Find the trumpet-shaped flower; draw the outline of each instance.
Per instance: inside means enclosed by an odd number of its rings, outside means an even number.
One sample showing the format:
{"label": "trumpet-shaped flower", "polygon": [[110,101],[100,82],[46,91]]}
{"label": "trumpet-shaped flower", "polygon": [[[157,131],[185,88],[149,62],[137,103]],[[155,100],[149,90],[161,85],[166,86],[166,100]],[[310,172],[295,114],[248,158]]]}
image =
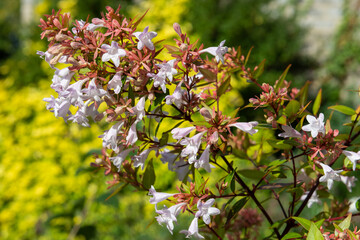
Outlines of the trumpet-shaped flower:
{"label": "trumpet-shaped flower", "polygon": [[152,185],[151,188],[149,190],[149,195],[150,195],[154,197],[150,198],[149,202],[152,204],[156,204],[165,200],[170,197],[171,197],[176,194],[163,193],[161,192],[156,192],[155,188]]}
{"label": "trumpet-shaped flower", "polygon": [[108,83],[107,89],[110,90],[110,89],[114,89],[114,93],[119,94],[121,90],[122,86],[121,72],[117,72],[113,77]]}
{"label": "trumpet-shaped flower", "polygon": [[131,145],[135,144],[138,139],[136,128],[137,121],[135,121],[131,126],[128,133],[126,137],[126,141],[127,141],[126,143]]}
{"label": "trumpet-shaped flower", "polygon": [[199,133],[194,136],[190,138],[186,138],[182,140],[181,140],[180,144],[186,146],[182,151],[181,154],[182,157],[184,157],[188,156],[188,162],[191,164],[195,162],[197,153],[201,144],[201,139],[204,134],[205,134],[205,130],[204,132]]}
{"label": "trumpet-shaped flower", "polygon": [[138,50],[144,49],[143,48],[145,45],[148,49],[152,50],[156,49],[154,47],[154,44],[151,42],[152,38],[156,37],[157,35],[157,33],[152,31],[150,32],[148,32],[149,27],[148,26],[142,31],[144,32],[134,32],[133,34],[139,41],[137,45]]}
{"label": "trumpet-shaped flower", "polygon": [[254,121],[251,122],[238,122],[231,124],[227,125],[230,127],[236,127],[242,131],[250,134],[251,135],[255,134],[258,130],[253,128],[258,125],[258,122]]}
{"label": "trumpet-shaped flower", "polygon": [[124,123],[125,122],[119,122],[114,125],[107,131],[103,134],[104,135],[98,136],[103,138],[103,147],[105,148],[109,148],[109,145],[111,149],[115,151],[118,150],[117,141],[117,135]]}
{"label": "trumpet-shaped flower", "polygon": [[193,236],[198,239],[204,239],[204,237],[203,236],[199,234],[198,223],[198,219],[196,216],[192,221],[190,225],[188,230],[183,230],[179,232],[185,234],[186,234],[186,238],[188,238],[192,236]]}
{"label": "trumpet-shaped flower", "polygon": [[309,124],[302,127],[302,130],[309,132],[311,132],[311,135],[314,139],[318,134],[320,132],[323,134],[325,134],[324,118],[324,114],[322,113],[320,113],[318,118],[313,117],[315,116],[307,115],[306,118],[309,123]]}
{"label": "trumpet-shaped flower", "polygon": [[143,151],[138,155],[136,155],[132,157],[134,165],[134,167],[138,167],[141,166],[142,170],[144,169],[144,165],[147,158],[152,149],[153,148],[148,148],[150,149],[147,149]]}
{"label": "trumpet-shaped flower", "polygon": [[160,86],[163,92],[166,93],[166,78],[168,78],[171,83],[173,79],[173,75],[177,74],[177,71],[173,66],[176,59],[174,59],[165,63],[159,64],[155,64],[160,68],[157,74],[148,74],[148,76],[153,78],[154,80],[154,87],[158,87]]}
{"label": "trumpet-shaped flower", "polygon": [[83,95],[82,88],[83,84],[88,80],[86,79],[82,79],[84,80],[80,80],[70,85],[66,90],[61,93],[59,93],[59,96],[63,97],[69,100],[72,105],[81,107],[84,104],[83,99]]}
{"label": "trumpet-shaped flower", "polygon": [[109,93],[101,87],[96,84],[95,79],[94,77],[90,82],[87,88],[83,89],[82,92],[84,93],[83,98],[86,100],[91,99],[97,102],[98,103],[102,101],[101,98]]}
{"label": "trumpet-shaped flower", "polygon": [[118,67],[120,64],[120,57],[122,57],[126,56],[126,52],[124,49],[120,48],[117,42],[113,41],[112,40],[111,46],[107,44],[102,44],[101,48],[107,51],[107,52],[102,55],[102,61],[105,62],[112,60],[115,66]]}
{"label": "trumpet-shaped flower", "polygon": [[217,62],[219,62],[220,59],[223,64],[224,64],[224,56],[227,52],[228,51],[228,47],[224,47],[225,41],[227,40],[223,40],[219,45],[218,47],[211,47],[201,50],[200,53],[207,52],[215,56]]}
{"label": "trumpet-shaped flower", "polygon": [[173,222],[177,222],[177,217],[181,210],[181,207],[187,204],[185,203],[181,203],[174,205],[169,208],[168,209],[165,205],[163,209],[159,210],[156,209],[156,213],[160,214],[156,218],[159,224],[162,225],[164,222],[171,234],[173,234],[174,225]]}
{"label": "trumpet-shaped flower", "polygon": [[118,171],[120,171],[122,162],[123,162],[130,152],[134,150],[134,148],[129,148],[131,149],[127,149],[121,152],[117,155],[115,157],[111,157],[109,158],[118,169]]}
{"label": "trumpet-shaped flower", "polygon": [[169,95],[165,97],[166,103],[167,104],[169,105],[174,104],[179,108],[181,108],[183,104],[183,97],[184,91],[181,87],[182,82],[180,82],[177,86],[172,95]]}
{"label": "trumpet-shaped flower", "polygon": [[350,176],[352,177],[348,176],[340,175],[341,181],[342,182],[344,183],[347,188],[348,191],[351,192],[352,192],[352,187],[356,186],[355,185],[355,181],[358,180],[354,177],[356,176]]}
{"label": "trumpet-shaped flower", "polygon": [[75,73],[69,70],[69,68],[65,68],[63,69],[56,69],[55,73],[52,80],[51,88],[55,90],[58,93],[60,93],[66,90],[69,85],[72,78],[72,77]]}
{"label": "trumpet-shaped flower", "polygon": [[204,168],[207,172],[211,172],[211,165],[209,164],[210,150],[210,145],[207,145],[207,146],[202,154],[198,160],[197,158],[194,162],[194,167],[197,168]]}
{"label": "trumpet-shaped flower", "polygon": [[212,198],[208,200],[205,203],[200,200],[199,200],[197,204],[198,212],[196,212],[195,217],[197,218],[202,217],[203,220],[205,224],[210,224],[211,218],[210,220],[210,216],[220,214],[220,210],[218,208],[212,207],[210,207],[214,204],[215,200],[215,199]]}
{"label": "trumpet-shaped flower", "polygon": [[145,103],[145,97],[143,97],[138,101],[137,105],[132,108],[132,109],[134,113],[135,114],[132,114],[137,116],[137,121],[140,121],[145,115],[145,109],[144,111]]}
{"label": "trumpet-shaped flower", "polygon": [[[308,201],[307,203],[307,207],[310,208],[311,208],[312,204],[315,203],[321,203],[320,198],[319,200],[319,196],[318,196],[316,191],[314,191],[312,195]],[[300,200],[303,201],[305,200],[309,193],[309,191],[305,192],[301,197]]]}
{"label": "trumpet-shaped flower", "polygon": [[287,138],[293,137],[294,138],[301,138],[302,136],[299,132],[290,126],[284,125],[282,125],[282,130],[283,128],[284,132],[277,135],[280,137]]}
{"label": "trumpet-shaped flower", "polygon": [[343,152],[346,157],[352,162],[353,166],[353,171],[357,170],[356,169],[356,161],[360,160],[360,151],[356,152],[358,153],[354,152],[345,150]]}
{"label": "trumpet-shaped flower", "polygon": [[334,170],[329,166],[325,164],[321,163],[320,164],[324,171],[324,176],[320,177],[319,181],[322,182],[323,182],[327,181],[327,185],[329,190],[332,188],[333,182],[334,180],[339,181],[341,180],[339,173],[340,173],[344,170]]}
{"label": "trumpet-shaped flower", "polygon": [[170,132],[173,134],[173,138],[177,140],[179,140],[183,138],[189,134],[189,133],[195,129],[197,128],[193,127],[187,127],[185,128],[175,128]]}

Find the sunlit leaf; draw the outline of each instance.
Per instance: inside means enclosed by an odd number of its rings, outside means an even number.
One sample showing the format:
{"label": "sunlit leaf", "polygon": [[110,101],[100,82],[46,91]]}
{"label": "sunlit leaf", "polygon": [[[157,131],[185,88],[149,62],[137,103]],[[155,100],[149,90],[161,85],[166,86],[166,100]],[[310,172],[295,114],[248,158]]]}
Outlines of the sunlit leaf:
{"label": "sunlit leaf", "polygon": [[316,225],[312,222],[311,222],[309,231],[308,235],[306,239],[309,240],[319,240],[324,239],[324,238],[321,232]]}
{"label": "sunlit leaf", "polygon": [[356,111],[353,109],[347,106],[341,105],[333,105],[335,106],[331,106],[327,108],[330,109],[343,113],[343,114],[352,116],[352,115],[356,114]]}
{"label": "sunlit leaf", "polygon": [[317,115],[319,109],[321,104],[322,94],[322,89],[320,89],[314,102],[312,110],[313,110],[313,115]]}
{"label": "sunlit leaf", "polygon": [[142,183],[146,189],[147,188],[150,189],[151,185],[153,185],[155,182],[156,177],[153,164],[153,159],[151,159],[148,163],[145,170],[142,181]]}

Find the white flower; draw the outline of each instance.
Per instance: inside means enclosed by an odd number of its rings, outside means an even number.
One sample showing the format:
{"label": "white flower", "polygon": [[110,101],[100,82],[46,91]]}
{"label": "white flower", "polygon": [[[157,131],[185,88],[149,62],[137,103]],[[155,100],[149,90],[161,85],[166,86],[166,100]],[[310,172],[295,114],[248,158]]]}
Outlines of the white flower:
{"label": "white flower", "polygon": [[106,62],[112,60],[115,66],[118,67],[120,64],[120,57],[124,57],[126,55],[126,51],[124,49],[120,48],[117,42],[113,41],[112,42],[110,47],[108,44],[102,44],[101,48],[106,50],[107,52],[103,54],[102,59],[103,62]]}
{"label": "white flower", "polygon": [[318,118],[313,117],[315,116],[307,115],[306,118],[309,123],[309,124],[302,127],[302,130],[309,132],[311,132],[311,135],[314,139],[318,134],[320,132],[324,134],[325,134],[324,118],[324,114],[322,113],[320,113]]}
{"label": "white flower", "polygon": [[108,90],[113,89],[116,94],[119,94],[121,90],[122,86],[121,72],[117,72],[113,77],[108,83],[107,88]]}
{"label": "white flower", "polygon": [[350,176],[352,177],[340,175],[341,180],[346,186],[349,192],[352,192],[352,187],[356,186],[355,185],[355,181],[358,180],[354,177],[356,176]]}
{"label": "white flower", "polygon": [[58,98],[56,99],[55,100],[54,113],[55,117],[62,117],[64,120],[66,122],[68,118],[68,115],[71,115],[71,113],[69,110],[71,103],[68,99],[64,98]]}
{"label": "white flower", "polygon": [[183,99],[182,99],[184,92],[184,91],[181,87],[182,82],[180,82],[177,86],[172,95],[169,95],[165,97],[166,103],[167,104],[169,105],[174,104],[179,108],[181,108],[183,104]]}
{"label": "white flower", "polygon": [[59,96],[63,97],[69,100],[72,105],[81,107],[84,104],[83,99],[82,87],[83,85],[88,79],[82,79],[84,80],[80,80],[70,85],[66,90],[61,93],[59,93]]}
{"label": "white flower", "polygon": [[236,127],[242,131],[250,134],[251,135],[255,134],[258,130],[252,128],[258,125],[258,122],[254,121],[250,122],[238,122],[231,124],[227,125],[230,127]]}
{"label": "white flower", "polygon": [[206,131],[199,133],[194,136],[190,138],[186,138],[182,140],[181,140],[180,144],[186,146],[182,151],[181,154],[182,157],[184,157],[188,156],[188,162],[191,164],[195,162],[197,153],[201,144],[201,139],[203,135],[204,135]]}
{"label": "white flower", "polygon": [[149,153],[154,149],[151,148],[147,149],[143,151],[138,155],[133,156],[132,158],[134,163],[134,167],[139,167],[140,165],[143,171],[144,167],[144,164],[149,154]]}
{"label": "white flower", "polygon": [[110,148],[115,151],[118,149],[117,142],[117,135],[124,123],[125,122],[117,122],[116,124],[111,127],[108,131],[105,131],[104,135],[98,136],[103,138],[103,147],[108,149],[110,144]]}
{"label": "white flower", "polygon": [[223,64],[224,64],[224,55],[227,53],[228,49],[229,48],[225,47],[224,46],[226,40],[223,40],[219,45],[218,47],[211,47],[201,50],[200,53],[207,52],[215,56],[217,62],[219,62],[220,59]]}
{"label": "white flower", "polygon": [[88,118],[87,120],[86,110],[86,106],[84,105],[83,107],[79,109],[76,113],[68,118],[68,120],[71,120],[76,123],[85,127],[90,127],[89,122]]}
{"label": "white flower", "polygon": [[302,136],[299,132],[290,126],[284,125],[282,125],[282,130],[283,128],[284,132],[277,135],[280,137],[287,138],[293,137],[294,138],[301,138]]}
{"label": "white flower", "polygon": [[191,223],[188,230],[183,230],[179,232],[182,233],[186,234],[186,238],[190,238],[188,237],[193,236],[198,239],[204,239],[204,237],[203,236],[199,234],[198,225],[198,219],[196,216]]}
{"label": "white flower", "polygon": [[220,210],[218,208],[212,207],[210,207],[214,204],[215,200],[215,199],[212,198],[203,203],[200,199],[197,204],[198,212],[196,212],[195,217],[197,218],[202,217],[205,224],[210,224],[211,218],[210,220],[210,216],[220,214]]}
{"label": "white flower", "polygon": [[160,214],[156,218],[159,224],[162,225],[164,222],[171,234],[173,234],[174,225],[173,222],[177,222],[177,218],[176,218],[180,212],[182,206],[186,205],[186,203],[181,203],[174,205],[169,208],[168,209],[165,205],[163,209],[159,210],[156,209],[156,213]]}
{"label": "white flower", "polygon": [[178,157],[178,155],[176,154],[171,153],[170,150],[169,150],[165,148],[164,150],[160,152],[161,156],[161,160],[163,164],[168,163],[168,169],[177,173],[178,179],[181,181],[183,181],[187,174],[189,170],[189,165],[182,159],[175,161]]}
{"label": "white flower", "polygon": [[[310,208],[311,208],[312,204],[315,203],[321,203],[320,199],[319,199],[316,191],[314,191],[312,195],[308,201],[307,203],[307,207]],[[309,193],[309,191],[305,192],[301,197],[300,200],[303,201],[305,200]]]}
{"label": "white flower", "polygon": [[151,43],[151,39],[157,36],[157,33],[152,31],[150,32],[148,32],[149,27],[148,26],[142,31],[144,32],[134,32],[133,34],[139,41],[137,46],[138,50],[141,50],[145,45],[148,49],[153,50],[154,50],[154,46],[152,42]]}
{"label": "white flower", "polygon": [[90,82],[87,88],[84,88],[82,91],[84,100],[92,99],[98,103],[102,101],[101,98],[109,93],[101,87],[98,86],[95,81],[96,79],[97,78],[93,78]]}
{"label": "white flower", "polygon": [[356,169],[356,161],[359,160],[360,160],[360,151],[356,152],[358,153],[354,152],[345,150],[343,152],[346,157],[352,162],[353,166],[353,171],[357,170]]}
{"label": "white flower", "polygon": [[185,128],[175,128],[170,132],[173,134],[173,138],[177,140],[179,140],[183,138],[189,134],[189,133],[195,129],[197,128],[193,127],[187,127]]}
{"label": "white flower", "polygon": [[54,111],[50,109],[53,109],[55,107],[56,101],[56,100],[53,96],[52,94],[50,98],[43,98],[43,101],[47,102],[46,107],[46,109],[51,111],[52,112]]}
{"label": "white flower", "polygon": [[171,60],[166,63],[160,64],[155,64],[160,68],[157,74],[148,74],[148,76],[153,78],[154,80],[154,87],[158,87],[160,86],[163,92],[166,93],[166,85],[165,87],[166,82],[166,78],[168,78],[171,83],[173,79],[173,75],[177,74],[177,71],[173,66],[176,59],[172,59],[174,60]]}
{"label": "white flower", "polygon": [[165,200],[170,197],[171,197],[176,194],[163,193],[161,192],[156,192],[155,188],[152,185],[151,188],[149,190],[149,195],[151,195],[154,197],[150,198],[149,202],[152,204],[156,204]]}
{"label": "white flower", "polygon": [[129,148],[131,149],[127,149],[121,152],[116,156],[115,157],[111,157],[109,158],[118,169],[118,171],[120,171],[122,162],[123,162],[130,152],[134,150],[134,148]]}
{"label": "white flower", "polygon": [[337,173],[340,173],[344,170],[338,170],[334,171],[331,167],[322,163],[320,163],[321,167],[323,168],[324,172],[325,175],[320,178],[319,180],[320,182],[324,182],[327,181],[327,185],[329,190],[332,188],[333,182],[334,180],[339,181],[341,180],[340,175]]}
{"label": "white flower", "polygon": [[132,108],[133,112],[135,113],[131,115],[136,115],[137,117],[137,119],[135,120],[140,121],[145,115],[145,109],[144,111],[145,103],[145,97],[143,97],[138,101],[137,105]]}
{"label": "white flower", "polygon": [[52,80],[51,88],[55,90],[58,93],[60,93],[66,90],[69,85],[73,75],[75,74],[74,72],[70,71],[68,67],[67,68],[61,69],[56,69],[55,73]]}
{"label": "white flower", "polygon": [[128,133],[126,137],[126,141],[127,141],[126,143],[131,145],[135,144],[138,139],[137,134],[136,127],[137,121],[135,121],[131,126]]}
{"label": "white flower", "polygon": [[209,163],[210,149],[210,145],[207,145],[207,146],[200,157],[200,158],[194,161],[194,167],[197,168],[204,168],[207,172],[211,172],[211,165]]}

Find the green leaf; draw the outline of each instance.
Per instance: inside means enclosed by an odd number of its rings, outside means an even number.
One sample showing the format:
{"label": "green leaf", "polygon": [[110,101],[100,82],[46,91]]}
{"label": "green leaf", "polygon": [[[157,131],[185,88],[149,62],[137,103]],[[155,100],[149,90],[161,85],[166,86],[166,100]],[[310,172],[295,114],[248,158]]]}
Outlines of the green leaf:
{"label": "green leaf", "polygon": [[235,192],[235,181],[234,177],[235,171],[231,172],[233,173],[227,175],[224,181],[224,183],[228,183],[229,186],[230,184],[231,191],[234,192]]}
{"label": "green leaf", "polygon": [[306,239],[309,240],[321,240],[321,239],[323,240],[324,238],[321,232],[313,222],[311,222],[310,227],[310,229],[308,235]]}
{"label": "green leaf", "polygon": [[282,160],[278,159],[273,161],[267,166],[269,167],[278,166],[286,162],[288,160],[284,159]]}
{"label": "green leaf", "polygon": [[245,57],[244,67],[246,65],[248,61],[251,54],[251,52],[253,48],[254,47],[251,47],[247,54],[246,59]]}
{"label": "green leaf", "polygon": [[298,238],[302,239],[303,235],[302,235],[298,233],[293,232],[286,234],[281,240],[293,239],[296,238],[294,239]]}
{"label": "green leaf", "polygon": [[232,206],[227,216],[227,220],[225,224],[226,226],[232,218],[243,208],[248,200],[248,197],[245,197],[243,198],[238,201],[233,205]]}
{"label": "green leaf", "polygon": [[300,104],[299,102],[295,100],[291,100],[287,105],[285,109],[285,114],[289,117],[294,116],[292,115],[296,115],[300,108]]}
{"label": "green leaf", "polygon": [[352,214],[351,213],[338,225],[344,232],[344,230],[349,228],[351,223]]}
{"label": "green leaf", "polygon": [[203,75],[205,78],[211,81],[216,81],[217,77],[217,75],[208,69],[200,68],[199,69],[199,70]]}
{"label": "green leaf", "polygon": [[313,110],[313,115],[317,115],[319,109],[321,104],[322,94],[322,89],[320,89],[314,102],[312,110]]}
{"label": "green leaf", "polygon": [[352,116],[352,115],[356,114],[356,111],[353,109],[349,107],[342,105],[333,105],[335,106],[331,106],[327,108],[330,109],[343,113],[343,114]]}
{"label": "green leaf", "polygon": [[283,85],[283,83],[290,67],[291,67],[291,63],[285,70],[280,77],[275,87],[275,91],[277,92]]}
{"label": "green leaf", "polygon": [[125,188],[128,184],[129,183],[124,183],[126,184],[123,184],[119,187],[109,196],[104,200],[107,201],[112,197],[118,193]]}
{"label": "green leaf", "polygon": [[230,86],[231,77],[229,76],[221,85],[218,89],[217,92],[217,96],[219,97],[227,91]]}
{"label": "green leaf", "polygon": [[286,143],[285,140],[269,139],[266,141],[273,147],[277,149],[288,150],[292,149],[294,147],[291,145]]}
{"label": "green leaf", "polygon": [[302,225],[305,229],[309,231],[311,223],[312,223],[311,221],[300,217],[291,217],[294,219]]}
{"label": "green leaf", "polygon": [[336,230],[337,230],[339,231],[335,231],[335,236],[338,236],[339,232],[342,232],[342,228],[340,227],[335,223],[333,223],[334,226]]}
{"label": "green leaf", "polygon": [[194,180],[196,188],[198,188],[202,185],[203,181],[204,183],[202,175],[200,173],[197,169],[194,169]]}
{"label": "green leaf", "polygon": [[353,233],[355,232],[353,232],[348,229],[345,230],[345,231],[348,235],[349,237],[350,235],[350,239],[353,240],[358,240],[357,236]]}
{"label": "green leaf", "polygon": [[307,100],[308,92],[308,90],[310,83],[308,80],[302,88],[301,88],[299,93],[300,101],[301,106],[304,106]]}
{"label": "green leaf", "polygon": [[153,164],[153,159],[151,159],[148,163],[145,170],[142,181],[142,185],[143,184],[145,188],[150,189],[151,185],[154,185],[156,177]]}
{"label": "green leaf", "polygon": [[131,85],[130,83],[129,85],[128,94],[128,98],[133,100],[132,101],[132,102],[134,105],[135,107],[135,98],[132,86]]}
{"label": "green leaf", "polygon": [[325,220],[326,219],[322,219],[318,220],[316,223],[315,221],[315,225],[319,228],[320,228]]}
{"label": "green leaf", "polygon": [[159,93],[155,93],[155,98],[156,96],[154,103],[153,107],[154,106],[159,106],[162,102],[164,99],[168,94],[164,94],[163,92]]}
{"label": "green leaf", "polygon": [[261,171],[254,169],[243,169],[245,170],[241,170],[237,171],[239,174],[247,178],[256,180],[260,180],[264,175],[265,174]]}
{"label": "green leaf", "polygon": [[159,147],[161,147],[167,144],[168,143],[169,133],[170,132],[164,132],[163,131],[162,136],[159,142]]}
{"label": "green leaf", "polygon": [[266,60],[264,59],[257,67],[256,72],[255,70],[254,78],[256,78],[260,77],[264,70],[264,68]]}

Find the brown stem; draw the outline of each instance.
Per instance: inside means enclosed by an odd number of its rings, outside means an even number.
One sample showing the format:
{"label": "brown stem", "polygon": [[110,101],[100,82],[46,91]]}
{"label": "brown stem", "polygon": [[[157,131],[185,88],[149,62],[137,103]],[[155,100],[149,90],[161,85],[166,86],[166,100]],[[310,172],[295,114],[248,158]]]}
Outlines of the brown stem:
{"label": "brown stem", "polygon": [[[241,178],[234,170],[230,163],[228,161],[225,156],[221,156],[221,157],[227,165],[232,172],[233,170],[236,179],[238,183],[242,186],[247,193],[252,199],[260,210],[271,225],[275,224],[274,223],[270,216],[262,205],[256,197],[253,191],[250,190],[250,189]],[[276,227],[273,228],[275,233],[279,240],[280,239],[281,239],[280,233]]]}

